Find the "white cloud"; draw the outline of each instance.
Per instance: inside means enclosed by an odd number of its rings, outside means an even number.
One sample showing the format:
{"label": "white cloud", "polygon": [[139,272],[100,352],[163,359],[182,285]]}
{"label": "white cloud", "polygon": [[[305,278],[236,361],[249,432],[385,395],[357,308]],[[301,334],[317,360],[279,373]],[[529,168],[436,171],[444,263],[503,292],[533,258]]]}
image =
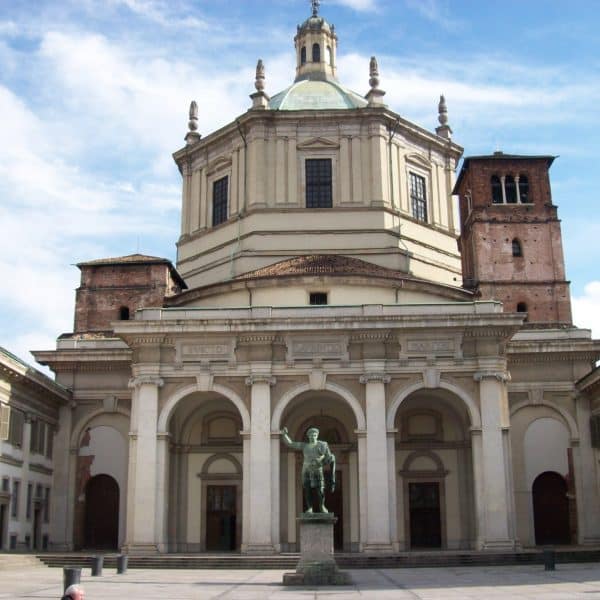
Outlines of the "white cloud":
{"label": "white cloud", "polygon": [[580,327],[592,330],[592,334],[594,338],[600,338],[600,281],[596,280],[590,282],[586,285],[582,296],[573,296],[572,301],[573,319],[575,324]]}
{"label": "white cloud", "polygon": [[334,4],[345,6],[354,10],[362,12],[369,11],[376,11],[378,8],[376,0],[335,0]]}
{"label": "white cloud", "polygon": [[442,3],[438,0],[405,0],[407,7],[413,10],[426,19],[439,25],[443,28],[449,30],[457,30],[462,26],[462,22],[450,16],[450,11],[447,5]]}

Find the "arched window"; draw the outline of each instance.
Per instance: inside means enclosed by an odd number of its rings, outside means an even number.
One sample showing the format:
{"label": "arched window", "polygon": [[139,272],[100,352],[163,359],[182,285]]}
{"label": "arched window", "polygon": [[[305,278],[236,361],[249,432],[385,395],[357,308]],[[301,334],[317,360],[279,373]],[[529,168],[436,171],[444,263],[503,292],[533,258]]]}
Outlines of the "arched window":
{"label": "arched window", "polygon": [[320,46],[318,43],[314,43],[312,49],[312,62],[320,63],[321,61],[321,57]]}
{"label": "arched window", "polygon": [[512,253],[513,257],[522,257],[523,255],[521,242],[516,238],[512,240]]}
{"label": "arched window", "polygon": [[122,320],[129,320],[130,318],[130,312],[128,307],[124,306],[122,306],[119,310],[119,319]]}
{"label": "arched window", "polygon": [[499,177],[494,174],[491,178],[491,182],[492,202],[494,204],[499,204],[503,203],[502,190],[501,183]]}
{"label": "arched window", "polygon": [[517,203],[517,199],[516,186],[513,176],[509,175],[505,177],[505,185],[506,203]]}
{"label": "arched window", "polygon": [[303,65],[306,63],[307,57],[306,52],[306,48],[304,45],[301,50],[301,65]]}
{"label": "arched window", "polygon": [[519,177],[519,194],[521,203],[530,203],[529,196],[529,191],[528,176],[521,174]]}
{"label": "arched window", "polygon": [[333,56],[330,45],[329,47],[328,45],[326,48],[326,54],[327,62],[332,68],[333,66]]}

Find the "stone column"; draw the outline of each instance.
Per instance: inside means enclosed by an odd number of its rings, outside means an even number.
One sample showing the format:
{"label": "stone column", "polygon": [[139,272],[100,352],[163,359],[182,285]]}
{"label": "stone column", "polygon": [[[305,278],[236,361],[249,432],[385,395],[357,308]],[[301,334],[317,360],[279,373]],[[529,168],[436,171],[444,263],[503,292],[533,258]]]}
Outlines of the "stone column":
{"label": "stone column", "polygon": [[591,445],[591,432],[590,423],[591,413],[590,398],[579,394],[576,398],[576,416],[579,435],[579,445],[573,444],[573,455],[574,459],[576,492],[579,499],[577,520],[578,524],[578,543],[583,544],[600,544],[600,497],[595,475],[596,470],[595,466],[594,451]]}
{"label": "stone column", "polygon": [[74,499],[70,484],[75,475],[72,469],[72,462],[70,448],[70,441],[72,425],[72,405],[60,406],[59,411],[58,430],[54,437],[53,460],[54,472],[53,476],[52,497],[50,504],[51,511],[50,520],[50,546],[53,551],[69,551],[73,550],[72,539],[72,528],[68,526],[72,521]]}
{"label": "stone column", "polygon": [[380,373],[369,373],[360,377],[360,382],[366,385],[366,417],[367,425],[366,448],[366,481],[361,482],[361,486],[366,484],[367,496],[367,529],[366,544],[363,549],[368,552],[391,551],[389,491],[388,470],[388,448],[386,424],[385,384],[390,381],[390,377]]}
{"label": "stone column", "polygon": [[249,513],[244,515],[244,520],[249,520],[248,539],[245,549],[246,553],[273,553],[271,514],[272,510],[271,433],[270,386],[275,384],[275,379],[267,374],[254,374],[246,379],[246,384],[251,386],[251,414],[250,437],[249,478]]}
{"label": "stone column", "polygon": [[481,500],[481,506],[477,506],[478,518],[478,541],[481,549],[515,549],[515,543],[513,527],[514,519],[513,509],[511,471],[508,465],[510,459],[508,401],[506,383],[509,379],[508,373],[501,371],[486,370],[474,374],[475,381],[479,382],[482,425],[480,441],[473,435],[474,474],[476,483],[476,501]]}
{"label": "stone column", "polygon": [[168,526],[169,502],[169,498],[167,486],[169,470],[169,442],[170,434],[167,432],[162,432],[157,435],[157,451],[156,468],[157,474],[156,533],[157,546],[160,552],[168,552],[167,530]]}
{"label": "stone column", "polygon": [[157,552],[158,533],[156,527],[158,467],[157,462],[157,426],[159,389],[163,384],[163,380],[153,375],[140,375],[130,380],[129,387],[133,389],[131,423],[128,480],[126,550],[130,553],[140,554]]}

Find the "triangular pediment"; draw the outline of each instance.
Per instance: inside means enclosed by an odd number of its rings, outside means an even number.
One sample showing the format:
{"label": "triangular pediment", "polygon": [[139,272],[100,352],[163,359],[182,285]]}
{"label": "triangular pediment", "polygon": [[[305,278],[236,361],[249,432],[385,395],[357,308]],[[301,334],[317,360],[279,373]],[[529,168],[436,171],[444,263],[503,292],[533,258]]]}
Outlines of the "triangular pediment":
{"label": "triangular pediment", "polygon": [[321,137],[316,137],[318,138],[313,138],[297,145],[297,149],[301,150],[305,150],[328,149],[328,150],[337,149],[340,147],[338,143]]}
{"label": "triangular pediment", "polygon": [[217,158],[213,161],[208,164],[207,171],[209,175],[219,170],[228,168],[233,163],[230,157],[221,156]]}
{"label": "triangular pediment", "polygon": [[411,153],[406,156],[406,162],[414,164],[426,169],[431,169],[431,163],[428,159],[421,155],[416,153]]}

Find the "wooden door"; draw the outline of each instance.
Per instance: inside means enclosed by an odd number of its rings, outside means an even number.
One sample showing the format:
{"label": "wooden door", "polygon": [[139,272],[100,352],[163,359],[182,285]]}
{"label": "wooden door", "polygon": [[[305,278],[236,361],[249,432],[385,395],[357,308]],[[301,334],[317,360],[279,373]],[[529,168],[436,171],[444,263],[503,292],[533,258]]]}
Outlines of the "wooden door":
{"label": "wooden door", "polygon": [[535,480],[532,487],[534,517],[535,539],[537,545],[560,544],[567,544],[571,543],[569,521],[569,505],[567,483],[560,474],[553,472],[546,472],[539,475]]}
{"label": "wooden door", "polygon": [[118,545],[119,503],[119,488],[117,483],[112,477],[103,474],[93,477],[87,482],[85,492],[84,547],[92,549],[116,550]]}
{"label": "wooden door", "polygon": [[236,532],[237,514],[237,501],[236,486],[226,485],[207,485],[206,541],[206,550],[211,551],[231,551],[237,548]]}
{"label": "wooden door", "polygon": [[411,548],[441,548],[441,524],[439,482],[415,482],[409,484],[410,542]]}

